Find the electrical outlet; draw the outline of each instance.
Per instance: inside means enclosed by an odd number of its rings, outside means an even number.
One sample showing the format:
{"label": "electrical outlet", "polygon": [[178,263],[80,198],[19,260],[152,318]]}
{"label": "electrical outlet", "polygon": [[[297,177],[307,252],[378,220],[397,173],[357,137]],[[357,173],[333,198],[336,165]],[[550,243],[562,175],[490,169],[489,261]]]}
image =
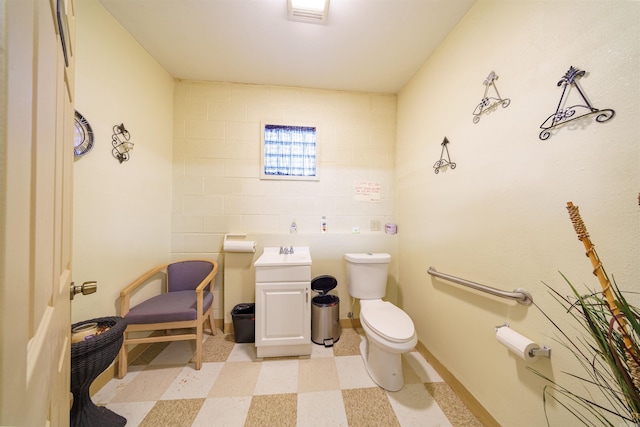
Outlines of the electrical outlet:
{"label": "electrical outlet", "polygon": [[378,220],[371,220],[370,225],[370,227],[371,231],[381,231],[381,222]]}

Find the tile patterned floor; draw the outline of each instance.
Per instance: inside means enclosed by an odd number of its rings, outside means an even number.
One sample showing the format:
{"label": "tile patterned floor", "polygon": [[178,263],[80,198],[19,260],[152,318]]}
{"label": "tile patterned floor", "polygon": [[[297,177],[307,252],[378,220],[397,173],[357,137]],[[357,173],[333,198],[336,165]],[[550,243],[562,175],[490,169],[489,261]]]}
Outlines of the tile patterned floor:
{"label": "tile patterned floor", "polygon": [[257,359],[254,344],[235,344],[232,335],[225,335],[219,330],[215,336],[208,335],[203,345],[203,366],[198,372],[192,362],[193,342],[155,343],[131,364],[125,378],[112,380],[92,397],[96,404],[105,406],[127,418],[127,427],[190,426],[304,426],[482,426],[450,388],[416,350],[403,355],[404,388],[397,392],[388,392],[376,386],[368,375],[358,349],[360,340],[364,338],[362,330],[344,329],[340,339],[331,349],[315,344],[311,356]]}

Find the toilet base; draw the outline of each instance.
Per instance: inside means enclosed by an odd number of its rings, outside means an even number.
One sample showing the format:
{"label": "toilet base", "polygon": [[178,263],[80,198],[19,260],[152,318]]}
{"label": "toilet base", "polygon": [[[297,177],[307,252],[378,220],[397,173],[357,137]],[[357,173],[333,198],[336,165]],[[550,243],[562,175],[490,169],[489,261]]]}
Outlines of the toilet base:
{"label": "toilet base", "polygon": [[376,384],[387,391],[398,391],[402,389],[404,385],[404,380],[402,368],[402,362],[401,353],[394,353],[388,352],[375,345],[369,345],[369,340],[366,338],[360,342],[360,352],[362,356],[369,375]]}

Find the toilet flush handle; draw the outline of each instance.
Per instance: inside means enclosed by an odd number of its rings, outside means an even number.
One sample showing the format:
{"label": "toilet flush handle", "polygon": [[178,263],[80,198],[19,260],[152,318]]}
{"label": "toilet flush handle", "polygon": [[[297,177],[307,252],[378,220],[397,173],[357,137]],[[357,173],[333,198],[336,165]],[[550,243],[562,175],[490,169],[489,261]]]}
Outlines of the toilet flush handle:
{"label": "toilet flush handle", "polygon": [[86,295],[94,293],[97,291],[97,281],[88,281],[77,287],[72,281],[70,288],[70,299],[73,300],[75,295],[79,293]]}

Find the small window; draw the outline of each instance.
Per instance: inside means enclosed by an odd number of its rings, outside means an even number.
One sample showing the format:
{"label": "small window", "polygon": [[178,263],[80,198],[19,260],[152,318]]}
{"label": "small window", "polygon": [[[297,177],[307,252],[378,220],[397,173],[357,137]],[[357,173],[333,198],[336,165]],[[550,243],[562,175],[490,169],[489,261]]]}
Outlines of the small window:
{"label": "small window", "polygon": [[317,139],[318,135],[316,126],[290,125],[263,124],[261,130],[262,153],[261,172],[261,179],[318,180],[318,150]]}

